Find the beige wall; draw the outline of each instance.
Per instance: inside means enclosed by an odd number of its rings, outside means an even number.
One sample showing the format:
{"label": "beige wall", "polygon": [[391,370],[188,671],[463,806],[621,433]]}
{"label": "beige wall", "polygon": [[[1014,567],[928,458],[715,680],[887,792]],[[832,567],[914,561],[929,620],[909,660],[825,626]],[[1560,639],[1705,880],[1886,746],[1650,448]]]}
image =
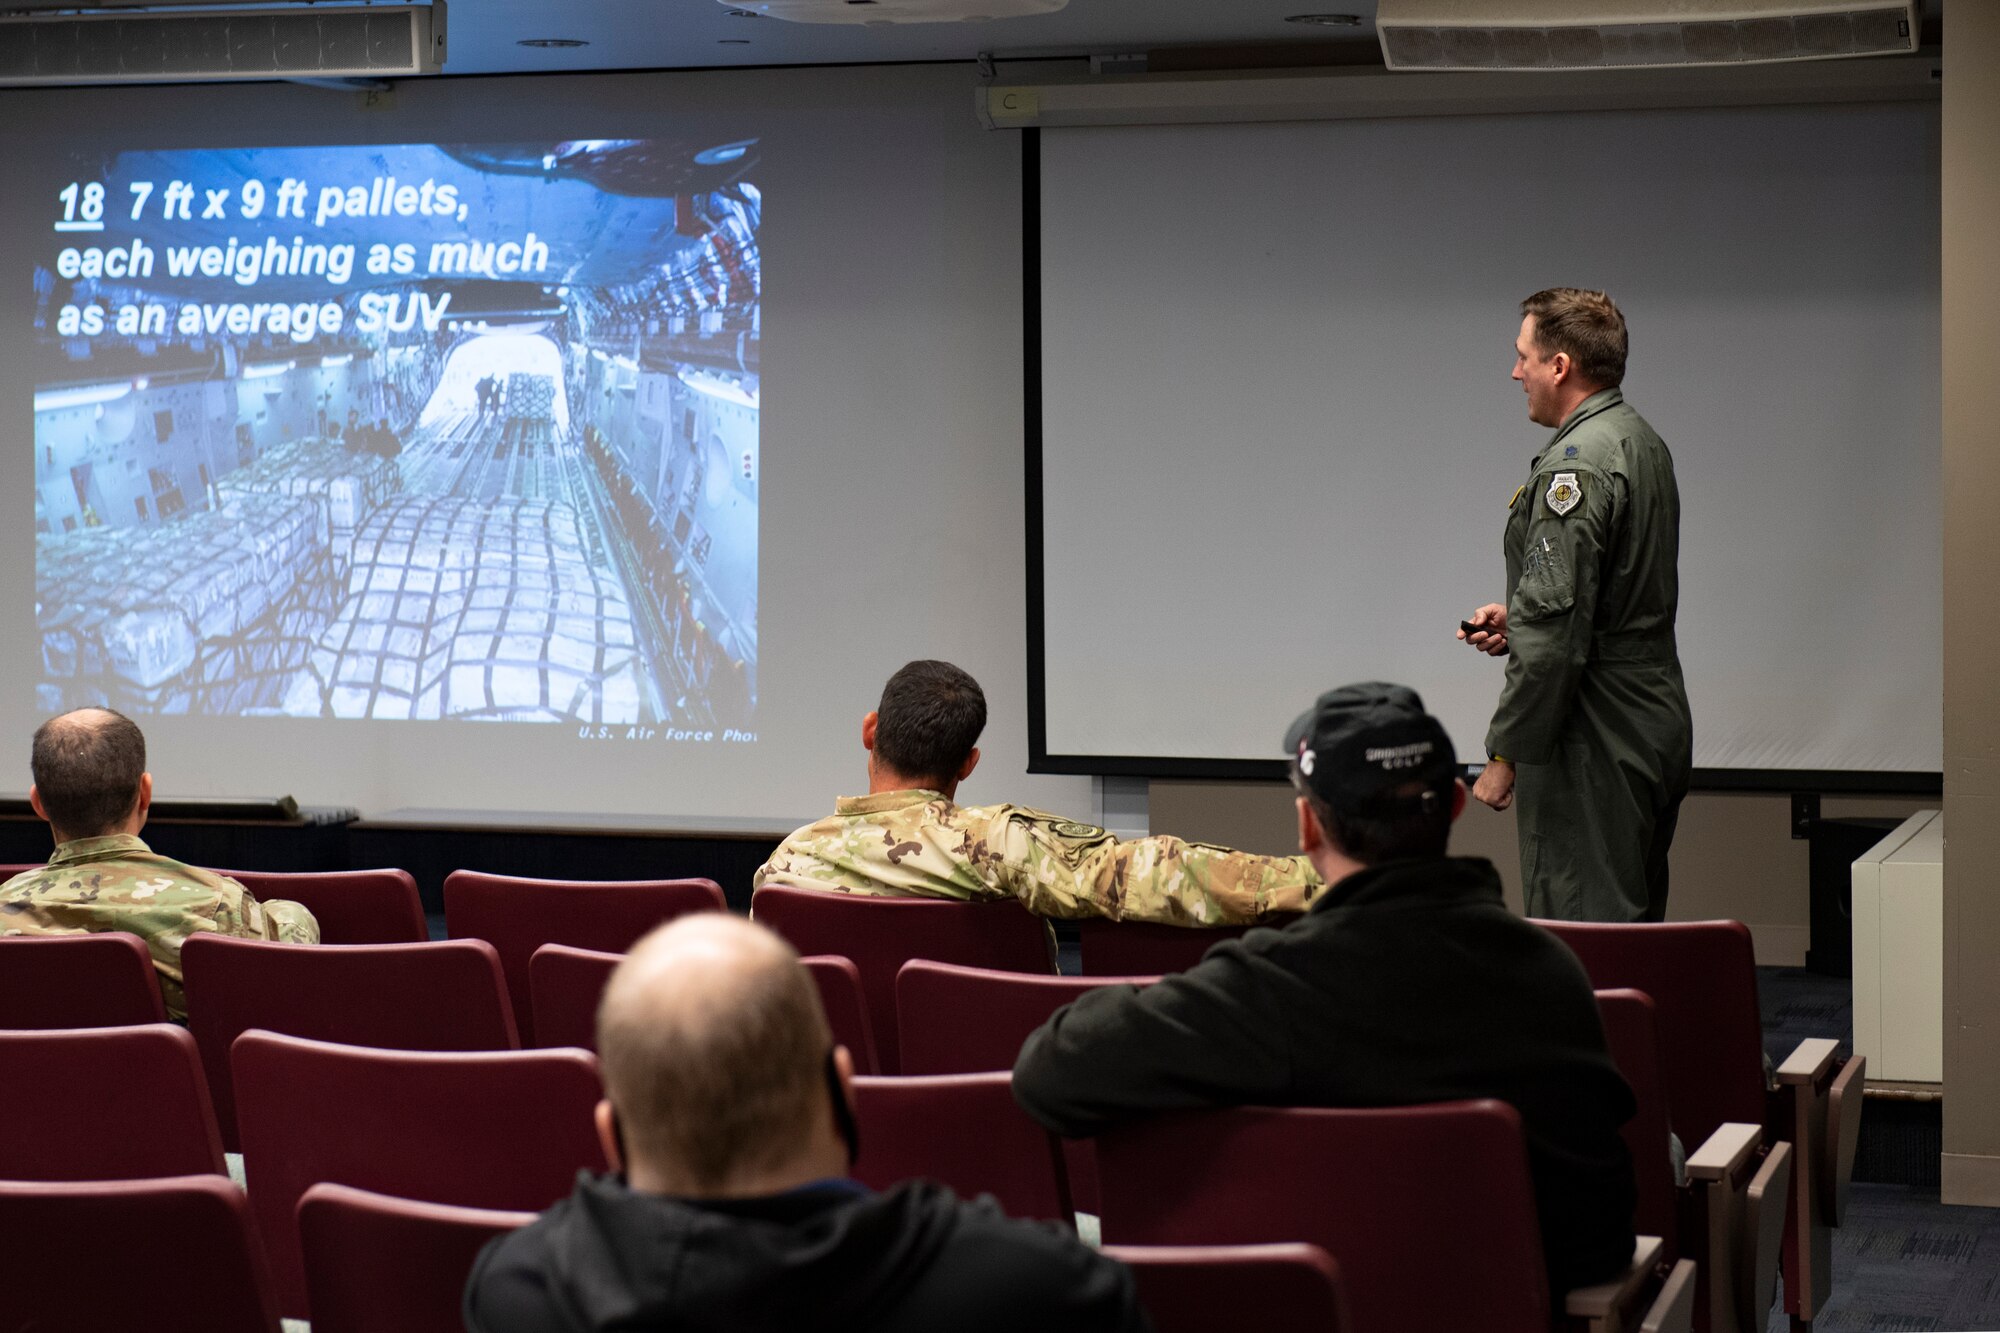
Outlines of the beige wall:
{"label": "beige wall", "polygon": [[[1672,919],[1734,918],[1752,927],[1760,963],[1802,966],[1808,941],[1808,843],[1791,838],[1789,795],[1695,793],[1684,806],[1672,856],[1673,888],[1668,911]],[[1297,850],[1290,787],[1271,783],[1229,784],[1155,780],[1150,789],[1149,818],[1153,830],[1272,854]],[[1514,814],[1495,812],[1472,802],[1454,834],[1454,852],[1491,858],[1501,870],[1511,907],[1521,908]],[[1823,817],[1900,816],[1937,803],[1901,798],[1828,798],[1822,808]]]}
{"label": "beige wall", "polygon": [[2000,863],[2000,622],[1994,592],[2000,573],[1994,515],[2000,512],[2000,319],[2000,4],[1953,3],[1947,18],[1942,135],[1944,638],[1944,748],[1947,843],[1945,885],[1943,1198],[1948,1202],[2000,1205],[2000,965],[2000,896],[1993,892],[1994,866]]}

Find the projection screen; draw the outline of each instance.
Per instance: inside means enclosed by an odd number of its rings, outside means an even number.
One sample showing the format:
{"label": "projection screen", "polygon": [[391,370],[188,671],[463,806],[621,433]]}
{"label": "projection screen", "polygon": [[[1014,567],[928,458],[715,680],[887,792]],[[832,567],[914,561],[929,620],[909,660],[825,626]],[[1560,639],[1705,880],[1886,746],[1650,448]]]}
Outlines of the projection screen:
{"label": "projection screen", "polygon": [[1682,500],[1679,642],[1693,708],[1697,767],[1786,783],[1814,774],[1933,775],[1941,765],[1938,171],[1934,106],[1903,104],[1343,121],[1308,124],[1047,130],[1040,141],[1040,440],[1029,548],[1043,570],[1039,764],[1051,770],[1197,775],[1275,759],[1285,722],[1325,687],[1365,678],[1409,682],[1447,722],[1463,758],[1478,762],[1502,667],[1454,640],[1459,619],[1505,595],[1500,543],[1506,508],[1548,432],[1528,422],[1521,388],[1509,380],[1521,298],[1553,284],[1604,288],[1622,305],[1632,333],[1626,394],[1673,450]]}

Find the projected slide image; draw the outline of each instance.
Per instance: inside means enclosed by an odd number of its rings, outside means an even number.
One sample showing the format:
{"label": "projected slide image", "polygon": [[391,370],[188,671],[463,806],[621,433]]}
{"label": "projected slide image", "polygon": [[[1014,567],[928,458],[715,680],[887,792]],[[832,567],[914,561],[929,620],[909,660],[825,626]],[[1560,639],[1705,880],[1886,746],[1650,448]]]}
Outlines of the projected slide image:
{"label": "projected slide image", "polygon": [[737,742],[756,738],[761,271],[756,143],[651,140],[123,152],[66,162],[63,177],[15,198],[47,241],[34,261],[34,468],[41,709],[104,703],[135,714],[551,722],[588,737]]}

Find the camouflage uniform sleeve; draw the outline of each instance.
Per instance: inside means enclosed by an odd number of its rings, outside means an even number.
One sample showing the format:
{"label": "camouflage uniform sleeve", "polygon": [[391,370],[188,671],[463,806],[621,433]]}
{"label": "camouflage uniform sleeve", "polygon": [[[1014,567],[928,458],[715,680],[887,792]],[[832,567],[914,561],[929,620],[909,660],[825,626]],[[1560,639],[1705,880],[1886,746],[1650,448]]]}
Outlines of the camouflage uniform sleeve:
{"label": "camouflage uniform sleeve", "polygon": [[1247,924],[1273,912],[1304,910],[1322,884],[1305,857],[1266,857],[1162,835],[1120,842],[1105,829],[1018,807],[998,806],[964,813],[985,815],[984,843],[989,850],[988,871],[1030,910],[1048,917],[1093,917],[1194,926]]}
{"label": "camouflage uniform sleeve", "polygon": [[1518,763],[1540,764],[1553,760],[1556,738],[1569,714],[1577,683],[1590,654],[1603,555],[1619,509],[1618,479],[1565,458],[1559,467],[1537,476],[1529,502],[1536,507],[1527,531],[1519,581],[1510,592],[1507,621],[1509,650],[1502,693],[1486,739],[1487,753]]}
{"label": "camouflage uniform sleeve", "polygon": [[219,876],[218,903],[213,919],[215,931],[236,937],[299,944],[318,944],[320,939],[318,923],[307,908],[297,902],[276,899],[260,902],[251,891],[232,879]]}

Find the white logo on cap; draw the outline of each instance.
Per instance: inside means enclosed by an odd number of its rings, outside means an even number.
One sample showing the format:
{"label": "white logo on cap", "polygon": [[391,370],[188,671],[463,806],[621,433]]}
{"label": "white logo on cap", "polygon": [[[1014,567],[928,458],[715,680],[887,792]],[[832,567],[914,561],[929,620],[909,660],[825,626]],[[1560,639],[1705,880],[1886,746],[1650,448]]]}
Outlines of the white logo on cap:
{"label": "white logo on cap", "polygon": [[1301,747],[1298,763],[1301,774],[1310,778],[1314,770],[1315,758],[1315,751]]}
{"label": "white logo on cap", "polygon": [[1401,746],[1369,748],[1365,753],[1366,762],[1379,763],[1386,771],[1418,767],[1435,749],[1434,742],[1424,741]]}

